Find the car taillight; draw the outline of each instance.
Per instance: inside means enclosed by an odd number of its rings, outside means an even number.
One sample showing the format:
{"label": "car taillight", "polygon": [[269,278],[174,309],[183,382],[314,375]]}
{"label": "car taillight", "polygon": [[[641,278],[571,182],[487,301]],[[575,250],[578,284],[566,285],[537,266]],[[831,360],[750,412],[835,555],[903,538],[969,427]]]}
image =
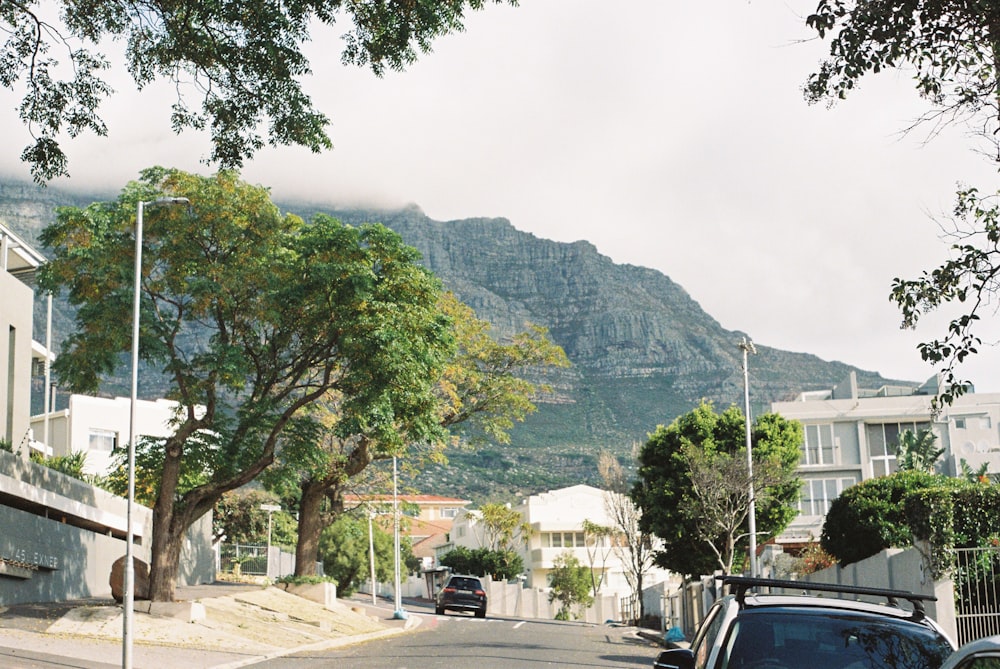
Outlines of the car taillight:
{"label": "car taillight", "polygon": [[444,587],[444,592],[453,593],[457,590],[453,587],[446,587],[445,589]]}
{"label": "car taillight", "polygon": [[485,596],[486,593],[482,590],[478,590],[478,589],[474,591],[474,594],[480,596]]}

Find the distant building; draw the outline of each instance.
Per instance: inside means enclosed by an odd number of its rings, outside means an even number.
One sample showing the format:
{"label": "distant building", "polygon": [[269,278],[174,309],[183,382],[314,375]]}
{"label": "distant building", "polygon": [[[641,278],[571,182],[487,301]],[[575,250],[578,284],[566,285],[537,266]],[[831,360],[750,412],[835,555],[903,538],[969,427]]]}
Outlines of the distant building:
{"label": "distant building", "polygon": [[771,403],[772,412],[803,424],[805,435],[798,472],[804,483],[799,503],[799,515],[776,541],[791,548],[819,538],[827,510],[843,490],[861,481],[897,471],[896,448],[902,432],[929,429],[937,436],[935,445],[945,451],[938,465],[938,472],[955,477],[962,473],[962,463],[975,472],[985,463],[990,474],[1000,473],[1000,394],[975,394],[974,388],[934,414],[931,403],[941,379],[935,376],[919,387],[885,386],[875,389],[860,389],[852,371],[848,378],[830,390],[803,392],[795,401]]}
{"label": "distant building", "polygon": [[[430,569],[437,566],[435,559],[435,547],[447,541],[447,536],[452,529],[454,520],[472,501],[455,498],[424,494],[422,495],[397,495],[403,518],[401,525],[401,534],[410,538],[414,556],[421,559],[424,569]],[[376,512],[392,511],[393,495],[356,495],[350,494],[344,496],[344,508],[355,508],[364,504],[370,504]],[[392,531],[391,516],[380,515],[378,521],[381,527]]]}
{"label": "distant building", "polygon": [[[607,496],[613,493],[586,485],[578,485],[529,496],[514,508],[532,529],[526,543],[520,542],[517,546],[524,562],[526,586],[542,589],[549,588],[549,577],[557,557],[567,552],[575,556],[583,566],[591,567],[604,578],[601,593],[628,596],[632,593],[625,577],[625,568],[620,557],[607,538],[592,539],[589,547],[583,529],[584,520],[606,527],[614,526],[607,512]],[[453,526],[449,542],[438,547],[439,556],[458,545],[473,548],[483,547],[486,542],[479,511],[471,510],[460,514]],[[671,575],[665,570],[654,568],[644,577],[644,586],[648,587],[667,580]]]}

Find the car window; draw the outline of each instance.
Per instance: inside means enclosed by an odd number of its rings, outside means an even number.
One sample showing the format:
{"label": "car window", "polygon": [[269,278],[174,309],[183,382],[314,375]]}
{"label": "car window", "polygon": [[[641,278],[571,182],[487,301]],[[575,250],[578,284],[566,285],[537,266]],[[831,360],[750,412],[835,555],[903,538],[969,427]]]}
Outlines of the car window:
{"label": "car window", "polygon": [[994,656],[982,656],[969,659],[961,664],[958,669],[1000,669],[1000,657]]}
{"label": "car window", "polygon": [[454,577],[447,583],[451,587],[462,590],[473,590],[482,589],[480,581],[474,578]]}
{"label": "car window", "polygon": [[725,669],[751,669],[755,667],[778,667],[820,669],[937,669],[952,652],[951,644],[934,630],[914,623],[859,616],[809,613],[787,610],[771,612],[758,611],[737,618],[726,641],[721,667]]}
{"label": "car window", "polygon": [[691,648],[694,654],[694,664],[696,669],[704,669],[707,665],[713,644],[721,629],[724,617],[723,613],[724,609],[723,602],[719,601],[710,609],[706,618],[692,642]]}

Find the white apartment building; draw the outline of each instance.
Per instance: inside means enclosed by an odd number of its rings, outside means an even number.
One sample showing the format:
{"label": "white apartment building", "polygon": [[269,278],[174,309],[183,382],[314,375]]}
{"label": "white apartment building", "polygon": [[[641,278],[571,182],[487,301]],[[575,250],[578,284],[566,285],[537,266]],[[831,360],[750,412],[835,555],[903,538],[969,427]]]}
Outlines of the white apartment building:
{"label": "white apartment building", "polygon": [[[32,416],[31,427],[36,439],[42,439],[43,433],[48,435],[48,454],[54,456],[64,456],[79,452],[87,452],[83,472],[94,475],[107,475],[110,471],[113,451],[127,446],[130,430],[130,398],[105,398],[74,394],[69,397],[67,408],[63,410]],[[171,423],[180,405],[174,401],[162,399],[152,400],[136,400],[136,428],[137,442],[143,437],[164,438],[174,433]]]}
{"label": "white apartment building", "polygon": [[41,347],[33,342],[33,333],[34,274],[44,263],[44,258],[4,225],[0,224],[0,310],[0,439],[8,443],[16,450],[21,449],[26,455],[31,444],[29,425],[32,368],[33,360],[44,355]]}
{"label": "white apartment building", "polygon": [[990,473],[1000,473],[1000,394],[976,394],[973,389],[950,404],[942,406],[936,415],[932,410],[932,400],[938,390],[939,377],[933,377],[920,387],[883,386],[877,389],[863,389],[859,388],[853,371],[847,380],[829,390],[802,393],[795,401],[771,403],[771,411],[803,424],[805,435],[798,474],[804,482],[799,505],[800,514],[777,540],[778,544],[793,545],[819,538],[830,503],[846,488],[867,479],[897,471],[895,451],[901,432],[929,429],[937,436],[936,447],[946,450],[938,465],[939,472],[952,476],[961,475],[963,461],[975,472],[985,463]]}
{"label": "white apartment building", "polygon": [[[530,496],[513,509],[519,512],[531,529],[527,542],[520,541],[517,546],[524,562],[526,586],[541,589],[549,588],[549,576],[557,557],[566,552],[573,553],[583,566],[591,567],[603,575],[602,594],[627,596],[632,593],[626,579],[622,560],[606,539],[600,538],[589,547],[583,529],[584,519],[607,528],[613,525],[606,508],[606,496],[613,493],[585,485],[577,485]],[[438,555],[443,554],[455,546],[479,548],[487,544],[478,510],[468,510],[460,513],[455,519],[448,544],[438,547]],[[644,586],[648,587],[667,580],[670,573],[654,567],[644,578]]]}

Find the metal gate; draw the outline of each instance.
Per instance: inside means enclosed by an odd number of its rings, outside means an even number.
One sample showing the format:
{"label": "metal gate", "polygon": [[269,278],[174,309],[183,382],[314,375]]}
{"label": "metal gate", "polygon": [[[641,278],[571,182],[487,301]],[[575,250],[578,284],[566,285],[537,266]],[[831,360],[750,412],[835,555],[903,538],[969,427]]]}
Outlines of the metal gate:
{"label": "metal gate", "polygon": [[990,635],[1000,634],[1000,547],[987,547],[954,549],[956,564],[953,580],[956,601],[955,605],[958,641],[960,645]]}
{"label": "metal gate", "polygon": [[268,557],[266,544],[220,544],[220,562],[218,569],[223,572],[229,572],[236,576],[247,575],[268,575]]}

